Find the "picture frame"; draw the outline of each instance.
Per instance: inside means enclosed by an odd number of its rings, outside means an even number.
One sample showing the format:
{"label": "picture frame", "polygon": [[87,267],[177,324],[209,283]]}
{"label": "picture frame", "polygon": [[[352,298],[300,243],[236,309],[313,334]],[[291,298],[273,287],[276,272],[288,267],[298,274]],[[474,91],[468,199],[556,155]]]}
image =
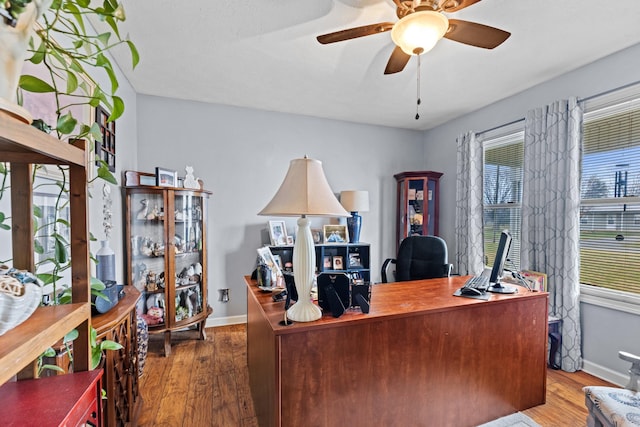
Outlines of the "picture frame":
{"label": "picture frame", "polygon": [[283,282],[283,274],[281,269],[275,257],[267,245],[257,249],[258,256],[262,262],[266,265],[271,273],[271,278],[272,288],[279,287]]}
{"label": "picture frame", "polygon": [[336,270],[343,270],[344,268],[343,257],[341,256],[333,256],[332,260],[333,264],[333,269]]}
{"label": "picture frame", "polygon": [[269,228],[269,233],[272,246],[286,246],[288,243],[287,239],[288,239],[285,222],[282,220],[271,220],[268,222]]}
{"label": "picture frame", "polygon": [[331,256],[324,256],[323,263],[323,267],[325,270],[328,269],[332,269],[333,265]]}
{"label": "picture frame", "polygon": [[115,120],[110,122],[108,120],[110,114],[102,105],[98,105],[95,110],[95,121],[98,125],[102,137],[102,141],[95,140],[95,148],[96,166],[100,166],[102,161],[105,163],[111,172],[115,172],[116,168],[116,124]]}
{"label": "picture frame", "polygon": [[349,243],[349,237],[348,230],[346,225],[323,225],[323,239],[325,243]]}
{"label": "picture frame", "polygon": [[361,254],[353,252],[355,253],[349,253],[349,267],[352,268],[357,268],[362,267],[362,262],[360,256],[360,255]]}
{"label": "picture frame", "polygon": [[287,245],[292,245],[290,246],[294,245],[295,241],[294,243],[294,237],[292,236],[288,236],[286,237]]}
{"label": "picture frame", "polygon": [[283,268],[282,260],[281,256],[277,254],[273,254],[273,258],[276,265],[282,270]]}
{"label": "picture frame", "polygon": [[156,186],[167,187],[176,187],[177,183],[177,171],[163,168],[159,167],[156,167]]}
{"label": "picture frame", "polygon": [[323,233],[321,229],[313,228],[312,227],[311,231],[314,244],[318,244],[322,243],[322,239]]}

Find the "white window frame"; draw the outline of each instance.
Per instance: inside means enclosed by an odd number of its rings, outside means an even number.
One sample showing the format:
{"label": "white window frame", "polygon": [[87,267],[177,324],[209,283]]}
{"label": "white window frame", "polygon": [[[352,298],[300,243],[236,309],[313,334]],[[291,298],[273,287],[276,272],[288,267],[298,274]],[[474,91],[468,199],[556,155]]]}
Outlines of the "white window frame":
{"label": "white window frame", "polygon": [[[594,305],[614,310],[633,314],[640,315],[640,294],[589,285],[580,283],[580,302]],[[593,97],[587,100],[583,101],[583,108],[584,112],[583,121],[591,120],[607,116],[626,109],[630,103],[635,102],[640,98],[640,84],[633,84],[605,94]],[[592,199],[581,199],[581,205],[586,204],[597,203],[602,204],[604,200]],[[640,201],[640,198],[634,197],[625,199],[632,203]]]}

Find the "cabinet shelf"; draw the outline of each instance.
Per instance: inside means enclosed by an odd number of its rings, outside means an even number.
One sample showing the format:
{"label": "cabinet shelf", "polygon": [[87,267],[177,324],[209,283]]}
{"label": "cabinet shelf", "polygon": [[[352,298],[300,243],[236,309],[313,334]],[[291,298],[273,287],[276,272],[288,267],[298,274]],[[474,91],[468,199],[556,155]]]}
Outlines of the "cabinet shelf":
{"label": "cabinet shelf", "polygon": [[[316,271],[318,274],[323,273],[336,274],[341,273],[357,275],[365,281],[370,281],[370,245],[366,243],[323,243],[314,245],[316,254]],[[292,262],[293,250],[293,246],[270,246],[269,248],[274,255],[279,255],[283,263]],[[334,269],[334,258],[341,258],[342,269]],[[351,267],[350,260],[350,256],[357,256],[359,265]]]}

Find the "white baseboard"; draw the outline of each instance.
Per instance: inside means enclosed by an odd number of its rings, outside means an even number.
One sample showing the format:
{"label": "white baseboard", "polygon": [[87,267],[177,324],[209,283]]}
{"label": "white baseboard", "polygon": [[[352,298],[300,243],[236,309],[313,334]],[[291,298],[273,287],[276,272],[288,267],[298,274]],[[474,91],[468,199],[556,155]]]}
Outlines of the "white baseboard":
{"label": "white baseboard", "polygon": [[629,376],[625,373],[621,373],[614,371],[609,368],[584,360],[583,361],[583,366],[582,370],[585,372],[612,383],[617,385],[623,387],[627,384],[629,380]]}
{"label": "white baseboard", "polygon": [[206,328],[232,325],[246,323],[247,319],[247,315],[239,315],[235,316],[212,318],[208,318],[205,326]]}

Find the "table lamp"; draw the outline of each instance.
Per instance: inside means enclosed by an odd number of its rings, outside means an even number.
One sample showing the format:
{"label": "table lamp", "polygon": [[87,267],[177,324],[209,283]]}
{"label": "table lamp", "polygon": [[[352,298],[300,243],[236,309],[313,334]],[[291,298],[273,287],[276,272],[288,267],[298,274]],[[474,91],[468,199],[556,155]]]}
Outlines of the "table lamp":
{"label": "table lamp", "polygon": [[342,191],[340,195],[340,201],[342,205],[347,211],[351,212],[351,217],[347,217],[347,226],[351,243],[355,243],[359,242],[362,219],[358,212],[365,212],[369,210],[369,196],[368,191],[360,191],[351,190],[347,191]]}
{"label": "table lamp", "polygon": [[311,291],[315,274],[316,260],[315,249],[310,227],[308,216],[341,217],[349,217],[348,213],[338,201],[331,189],[324,174],[321,161],[310,159],[306,157],[292,160],[284,180],[274,197],[258,215],[269,216],[300,216],[297,222],[298,230],[293,251],[293,269],[295,285],[299,300],[287,310],[287,317],[293,321],[306,322],[320,319],[322,315],[320,308],[311,301]]}

